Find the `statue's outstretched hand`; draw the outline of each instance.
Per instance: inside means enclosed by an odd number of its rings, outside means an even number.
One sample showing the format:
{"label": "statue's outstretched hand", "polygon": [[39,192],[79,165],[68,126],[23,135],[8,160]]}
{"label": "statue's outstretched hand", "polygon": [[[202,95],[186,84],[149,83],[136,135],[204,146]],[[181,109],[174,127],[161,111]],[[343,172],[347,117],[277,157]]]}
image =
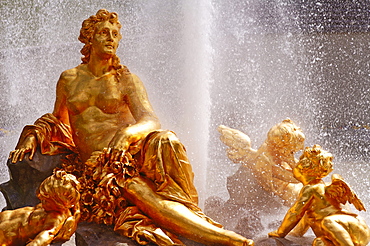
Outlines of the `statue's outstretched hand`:
{"label": "statue's outstretched hand", "polygon": [[29,158],[29,160],[32,160],[36,151],[37,145],[37,140],[35,136],[33,135],[28,135],[23,141],[22,143],[18,144],[17,148],[13,151],[10,152],[9,159],[11,159],[12,163],[15,163],[24,159],[26,153],[30,153]]}
{"label": "statue's outstretched hand", "polygon": [[108,148],[104,148],[102,152],[105,159],[112,163],[117,161],[122,162],[126,154],[127,150],[127,149],[112,147],[113,148],[109,147]]}
{"label": "statue's outstretched hand", "polygon": [[125,157],[126,153],[129,149],[130,145],[134,140],[135,138],[135,134],[130,133],[126,128],[125,130],[119,131],[117,132],[110,142],[108,146],[108,147],[103,150],[105,153],[106,159],[109,155],[109,158],[110,162],[118,161],[122,161]]}

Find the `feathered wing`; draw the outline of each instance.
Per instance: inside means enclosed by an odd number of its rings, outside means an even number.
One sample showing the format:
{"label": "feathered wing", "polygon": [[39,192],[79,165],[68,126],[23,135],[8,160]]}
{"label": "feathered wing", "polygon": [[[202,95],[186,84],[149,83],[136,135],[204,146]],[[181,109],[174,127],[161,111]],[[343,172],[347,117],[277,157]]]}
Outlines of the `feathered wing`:
{"label": "feathered wing", "polygon": [[341,204],[345,204],[348,202],[354,205],[357,210],[362,211],[366,211],[366,210],[362,201],[358,198],[356,194],[351,188],[344,180],[339,174],[333,174],[332,177],[332,183],[325,188],[325,194],[328,199],[333,203],[338,206]]}
{"label": "feathered wing", "polygon": [[230,128],[223,125],[218,126],[218,130],[220,133],[220,139],[223,143],[229,147],[227,150],[227,154],[230,159],[234,162],[239,162],[247,158],[252,158],[250,157],[256,156],[255,155],[257,151],[251,148],[251,141],[248,135],[247,135],[242,132],[235,129]]}

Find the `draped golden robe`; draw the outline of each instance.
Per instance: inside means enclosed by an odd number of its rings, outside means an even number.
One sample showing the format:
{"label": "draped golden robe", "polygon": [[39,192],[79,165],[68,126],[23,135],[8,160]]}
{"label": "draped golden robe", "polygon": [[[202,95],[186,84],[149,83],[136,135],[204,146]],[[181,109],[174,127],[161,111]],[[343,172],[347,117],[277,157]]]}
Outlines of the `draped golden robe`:
{"label": "draped golden robe", "polygon": [[134,204],[130,204],[123,195],[123,188],[127,179],[139,175],[150,182],[154,191],[165,199],[181,203],[202,218],[216,226],[221,227],[221,225],[213,221],[205,215],[197,205],[198,199],[197,192],[193,184],[193,174],[191,166],[186,155],[186,150],[173,132],[162,130],[153,131],[144,138],[131,146],[123,161],[113,163],[106,158],[103,151],[92,152],[92,157],[85,163],[81,163],[78,153],[73,141],[70,127],[62,123],[52,114],[45,114],[32,125],[25,127],[20,137],[20,141],[29,134],[34,134],[37,138],[41,153],[47,155],[54,155],[62,153],[69,153],[62,161],[62,167],[66,172],[74,174],[82,184],[81,195],[81,220],[114,226],[114,230],[125,236],[135,239],[139,244],[145,244],[151,241],[161,245],[168,245],[167,236],[175,244],[180,242],[175,235],[158,227],[144,214]]}

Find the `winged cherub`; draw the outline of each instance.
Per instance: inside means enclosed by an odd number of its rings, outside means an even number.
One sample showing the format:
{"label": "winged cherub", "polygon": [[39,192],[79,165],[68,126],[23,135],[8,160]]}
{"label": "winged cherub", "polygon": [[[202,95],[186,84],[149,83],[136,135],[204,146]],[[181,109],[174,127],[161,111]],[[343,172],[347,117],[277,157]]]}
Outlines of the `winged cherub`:
{"label": "winged cherub", "polygon": [[236,163],[242,163],[244,167],[250,170],[257,182],[263,189],[276,195],[282,199],[285,205],[290,206],[293,204],[302,186],[293,176],[292,171],[297,162],[294,154],[304,148],[304,143],[305,137],[301,129],[290,119],[286,119],[271,128],[267,134],[267,138],[261,146],[257,150],[252,148],[249,136],[240,131],[222,125],[218,127],[221,141],[228,146],[227,153],[229,159]]}
{"label": "winged cherub", "polygon": [[363,219],[357,215],[342,208],[340,204],[352,203],[358,211],[366,210],[362,202],[339,174],[333,174],[331,184],[327,185],[322,179],[330,173],[333,169],[332,161],[333,157],[330,153],[324,150],[319,145],[315,145],[311,148],[307,147],[293,170],[294,177],[304,185],[296,201],[286,214],[284,219],[279,228],[275,231],[268,233],[272,237],[285,237],[298,223],[305,215],[305,218],[307,227],[311,227],[316,236],[313,245],[329,245],[364,246],[368,244],[370,240],[370,229]]}

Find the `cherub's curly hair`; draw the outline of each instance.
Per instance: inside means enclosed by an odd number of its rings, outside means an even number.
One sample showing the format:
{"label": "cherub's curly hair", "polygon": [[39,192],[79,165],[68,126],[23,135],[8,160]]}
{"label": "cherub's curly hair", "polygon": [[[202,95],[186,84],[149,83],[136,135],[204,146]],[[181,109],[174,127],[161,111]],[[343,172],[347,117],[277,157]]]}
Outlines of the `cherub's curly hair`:
{"label": "cherub's curly hair", "polygon": [[60,170],[56,170],[53,175],[45,179],[41,184],[37,192],[37,197],[41,200],[49,200],[49,199],[53,200],[55,204],[59,207],[70,208],[79,203],[80,195],[79,191],[80,189],[80,184],[74,175],[68,174],[64,171]]}
{"label": "cherub's curly hair", "polygon": [[300,129],[293,121],[289,119],[285,119],[280,123],[276,125],[270,129],[267,135],[267,141],[269,144],[276,145],[282,147],[288,146],[291,145],[295,145],[299,142],[304,142],[305,138],[304,134],[303,133]]}
{"label": "cherub's curly hair", "polygon": [[[118,14],[114,12],[110,12],[104,9],[100,9],[96,14],[91,16],[87,19],[83,21],[82,26],[80,30],[80,34],[78,40],[84,43],[84,47],[80,51],[83,56],[81,59],[83,64],[88,63],[90,59],[91,49],[91,43],[95,30],[97,24],[105,21],[109,21],[113,24],[117,24],[120,29],[121,25],[118,19]],[[116,70],[120,70],[123,66],[120,64],[120,60],[118,56],[114,54],[113,61],[113,66]],[[121,38],[121,34],[120,35]]]}
{"label": "cherub's curly hair", "polygon": [[319,145],[315,145],[311,148],[307,146],[301,156],[297,165],[301,165],[302,169],[302,172],[304,172],[310,176],[315,177],[322,178],[326,176],[333,170],[333,166],[332,162],[333,158],[332,154],[324,150]]}

